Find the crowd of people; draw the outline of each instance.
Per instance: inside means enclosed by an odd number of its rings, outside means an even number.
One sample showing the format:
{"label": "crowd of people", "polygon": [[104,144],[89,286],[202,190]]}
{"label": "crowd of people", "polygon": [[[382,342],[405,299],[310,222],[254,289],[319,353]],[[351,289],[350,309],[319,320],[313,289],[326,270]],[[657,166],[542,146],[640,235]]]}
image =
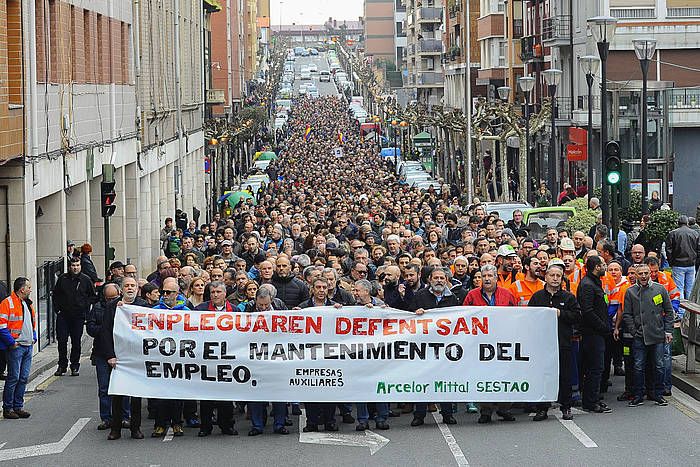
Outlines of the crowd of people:
{"label": "crowd of people", "polygon": [[[557,308],[560,375],[559,405],[563,419],[571,419],[573,404],[594,414],[611,412],[604,399],[614,376],[625,376],[625,391],[616,398],[636,407],[646,399],[663,406],[670,392],[671,337],[681,295],[670,274],[660,269],[659,251],[647,251],[641,243],[633,245],[625,258],[604,225],[590,233],[551,229],[539,242],[530,237],[519,210],[509,219],[500,219],[477,200],[467,206],[444,185],[423,191],[399,184],[389,161],[383,161],[372,141],[361,141],[343,99],[330,97],[296,100],[289,119],[289,138],[268,170],[272,182],[253,199],[246,199],[218,214],[208,224],[177,226],[168,217],[162,230],[167,240],[174,230],[182,242],[177,255],[165,248],[152,271],[140,271],[132,264],[112,263],[100,291],[84,269],[85,260],[75,255],[54,289],[60,357],[56,374],[79,376],[83,325],[94,339],[91,360],[96,369],[101,430],[109,430],[108,440],[120,438],[122,428],[130,429],[132,438],[142,438],[141,399],[107,395],[110,372],[119,364],[112,335],[115,311],[119,302],[160,309],[256,312],[324,306],[384,306],[422,314],[453,305]],[[154,419],[153,437],[163,437],[171,427],[174,436],[183,436],[185,427],[199,427],[198,436],[209,436],[215,422],[224,434],[233,435],[235,412],[247,413],[250,436],[262,435],[270,410],[274,434],[289,434],[290,416],[302,414],[298,403],[224,402],[159,399],[147,401],[148,418]],[[18,278],[10,298],[0,304],[0,341],[8,350],[13,369],[5,385],[3,407],[5,419],[29,417],[22,404],[26,377],[20,350],[32,344],[33,311],[28,301],[30,282]],[[427,412],[438,410],[433,403],[368,403],[351,404],[305,403],[307,423],[303,431],[338,431],[337,413],[343,423],[355,423],[358,431],[367,430],[372,419],[377,429],[389,429],[390,418],[412,413],[412,426],[422,425]],[[503,421],[515,421],[514,408],[506,400],[495,404],[467,404],[465,409],[483,424],[491,422],[493,411]],[[678,237],[685,255],[681,267],[698,265],[697,237],[693,249],[684,229]],[[440,403],[442,422],[456,424],[457,403]],[[550,403],[524,407],[536,411],[535,422],[547,419]],[[344,134],[342,158],[333,152]],[[681,230],[688,219],[679,219]]]}

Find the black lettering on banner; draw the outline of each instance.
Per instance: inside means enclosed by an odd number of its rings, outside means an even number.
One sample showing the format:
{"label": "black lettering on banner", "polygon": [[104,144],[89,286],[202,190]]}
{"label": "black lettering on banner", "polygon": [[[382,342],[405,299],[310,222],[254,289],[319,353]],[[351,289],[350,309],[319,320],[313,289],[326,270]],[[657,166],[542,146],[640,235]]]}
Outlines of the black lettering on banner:
{"label": "black lettering on banner", "polygon": [[[174,355],[177,350],[177,346],[175,341],[172,337],[167,337],[162,339],[159,345],[159,350],[162,355],[166,356],[170,356]],[[167,348],[165,347],[167,343]]]}
{"label": "black lettering on banner", "polygon": [[158,347],[158,340],[155,338],[144,338],[143,341],[143,355],[147,355],[149,354],[149,350]]}
{"label": "black lettering on banner", "polygon": [[194,350],[196,347],[196,342],[193,340],[186,339],[180,341],[180,358],[184,358],[186,353],[189,358],[195,358]]}
{"label": "black lettering on banner", "polygon": [[434,357],[435,361],[440,359],[440,350],[444,347],[444,343],[428,343],[428,348],[429,346],[432,350],[433,349]]}
{"label": "black lettering on banner", "polygon": [[202,365],[201,368],[201,379],[204,381],[215,381],[217,380],[215,376],[210,376],[206,373],[208,373],[208,369],[207,365]]}
{"label": "black lettering on banner", "polygon": [[217,359],[216,354],[215,356],[215,351],[213,348],[218,346],[219,344],[216,342],[205,342],[203,346],[203,359],[206,360],[213,360]]}
{"label": "black lettering on banner", "polygon": [[406,346],[408,346],[408,342],[406,341],[396,341],[394,344],[394,358],[397,359],[409,359],[409,357],[407,353],[406,352]]}
{"label": "black lettering on banner", "polygon": [[234,354],[228,355],[227,352],[227,343],[228,342],[224,341],[220,343],[221,353],[221,357],[219,357],[223,360],[232,360],[236,358]]}
{"label": "black lettering on banner", "polygon": [[231,371],[231,365],[218,365],[217,368],[217,380],[221,382],[232,382],[232,377],[228,375],[227,371]]}
{"label": "black lettering on banner", "polygon": [[241,365],[237,367],[233,370],[233,376],[237,383],[245,383],[249,381],[251,377],[251,371],[246,367]]}
{"label": "black lettering on banner", "polygon": [[479,344],[479,361],[489,361],[493,359],[495,355],[495,350],[493,345],[489,344]]}
{"label": "black lettering on banner", "polygon": [[160,378],[161,374],[158,372],[159,362],[153,361],[145,361],[146,372],[146,376],[149,378]]}
{"label": "black lettering on banner", "polygon": [[463,348],[459,344],[453,343],[447,345],[445,349],[446,356],[448,360],[453,361],[457,361],[461,359],[463,354]]}
{"label": "black lettering on banner", "polygon": [[269,347],[267,343],[263,343],[259,344],[255,343],[250,343],[249,348],[249,360],[268,360],[268,353],[269,355],[268,347]]}
{"label": "black lettering on banner", "polygon": [[183,379],[183,368],[182,363],[177,363],[163,362],[163,378],[174,378]]}
{"label": "black lettering on banner", "polygon": [[192,379],[192,375],[198,373],[199,371],[199,365],[195,364],[185,364],[184,366],[185,378],[186,380],[190,380]]}

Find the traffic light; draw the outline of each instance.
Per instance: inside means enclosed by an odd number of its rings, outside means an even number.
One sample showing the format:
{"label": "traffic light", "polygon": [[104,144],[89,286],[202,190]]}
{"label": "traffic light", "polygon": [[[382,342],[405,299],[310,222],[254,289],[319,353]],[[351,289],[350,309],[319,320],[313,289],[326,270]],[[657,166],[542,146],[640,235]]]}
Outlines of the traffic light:
{"label": "traffic light", "polygon": [[606,144],[605,153],[606,157],[605,162],[606,180],[607,184],[613,186],[618,185],[621,179],[621,172],[622,166],[620,154],[620,144],[616,141],[608,141]]}
{"label": "traffic light", "polygon": [[114,189],[115,185],[115,182],[101,182],[101,205],[102,217],[106,218],[111,217],[114,213],[116,209],[116,205],[114,204],[116,196]]}

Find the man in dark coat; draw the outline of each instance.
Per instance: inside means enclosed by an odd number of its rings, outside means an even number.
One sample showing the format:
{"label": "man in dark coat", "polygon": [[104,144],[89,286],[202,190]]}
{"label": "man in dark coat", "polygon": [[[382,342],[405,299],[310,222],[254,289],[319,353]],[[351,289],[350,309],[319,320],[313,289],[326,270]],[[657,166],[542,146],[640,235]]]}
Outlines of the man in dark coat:
{"label": "man in dark coat", "polygon": [[305,282],[293,275],[290,260],[284,256],[280,256],[276,262],[276,271],[273,276],[271,282],[277,291],[277,297],[281,300],[290,308],[296,307],[301,303],[309,298],[309,292],[308,287]]}
{"label": "man in dark coat", "polygon": [[81,349],[81,342],[86,315],[93,303],[97,302],[97,295],[92,280],[85,274],[81,273],[81,260],[77,257],[72,257],[69,266],[69,271],[59,277],[53,289],[54,306],[56,313],[56,332],[58,344],[58,366],[55,376],[61,376],[66,373],[68,365],[68,342],[69,336],[71,343],[70,362],[71,376],[79,376]]}
{"label": "man in dark coat", "polygon": [[[429,286],[419,290],[414,296],[411,305],[414,312],[419,315],[430,309],[452,307],[460,305],[457,297],[451,292],[449,287],[448,270],[440,267],[432,269],[428,276]],[[424,419],[427,412],[427,403],[415,403],[414,418],[411,423],[411,426],[419,426],[424,424]],[[440,403],[440,411],[444,423],[449,424],[456,424],[457,422],[453,415],[453,403]]]}
{"label": "man in dark coat", "polygon": [[[571,341],[573,333],[573,327],[581,322],[581,310],[575,296],[563,288],[564,262],[558,259],[550,260],[545,276],[545,288],[536,292],[535,291],[527,305],[533,307],[548,307],[557,309],[558,328],[559,364],[559,388],[558,401],[561,407],[563,420],[572,420],[571,407],[571,386],[572,364]],[[537,412],[533,420],[540,421],[548,418],[547,411],[550,405],[548,402],[537,405]]]}
{"label": "man in dark coat", "polygon": [[611,333],[608,316],[608,309],[607,298],[602,286],[601,278],[606,273],[606,264],[600,256],[590,256],[586,262],[586,275],[581,281],[577,290],[577,299],[581,308],[582,316],[582,323],[580,329],[582,336],[581,351],[583,363],[583,393],[582,408],[587,411],[597,413],[608,413],[613,410],[600,400],[600,386],[604,364],[605,340]]}

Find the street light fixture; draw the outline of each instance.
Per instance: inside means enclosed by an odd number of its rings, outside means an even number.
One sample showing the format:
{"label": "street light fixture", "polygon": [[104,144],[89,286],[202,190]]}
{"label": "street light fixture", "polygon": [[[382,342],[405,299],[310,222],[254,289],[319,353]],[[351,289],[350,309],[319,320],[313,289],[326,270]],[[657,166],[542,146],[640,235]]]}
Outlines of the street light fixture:
{"label": "street light fixture", "polygon": [[[602,162],[601,167],[605,168],[606,164],[605,148],[608,140],[607,91],[607,65],[606,67],[610,44],[613,40],[617,23],[617,19],[609,16],[597,16],[588,19],[587,22],[597,46],[601,62],[601,154]],[[601,203],[603,219],[603,223],[610,226],[609,205],[609,191],[606,183],[602,183],[602,198]],[[613,226],[615,235],[617,226]]]}
{"label": "street light fixture", "polygon": [[397,144],[397,137],[396,133],[397,131],[396,127],[398,123],[398,122],[395,118],[391,121],[393,137],[394,159],[394,170],[398,175],[398,165]]}
{"label": "street light fixture", "polygon": [[656,51],[656,45],[657,41],[654,39],[634,39],[633,43],[636,55],[640,62],[643,77],[642,84],[641,115],[641,157],[642,211],[642,215],[648,214],[649,210],[648,199],[648,165],[647,142],[647,113],[648,109],[647,102],[647,95],[648,71],[650,62]]}
{"label": "street light fixture", "polygon": [[556,120],[555,122],[556,96],[557,88],[560,82],[562,74],[561,70],[552,68],[542,72],[546,85],[547,83],[549,95],[551,99],[551,128],[548,167],[548,175],[550,190],[552,197],[552,204],[556,200],[555,196],[559,193],[556,172],[557,163],[556,165],[557,152],[555,148],[556,142]]}
{"label": "street light fixture", "polygon": [[536,79],[531,76],[525,76],[518,78],[518,83],[525,96],[525,110],[524,108],[526,143],[526,169],[527,173],[526,180],[526,191],[527,201],[531,201],[533,198],[533,190],[532,181],[534,169],[531,159],[530,148],[530,137],[529,133],[530,129],[530,94],[535,85]]}
{"label": "street light fixture", "polygon": [[497,90],[499,97],[502,101],[508,101],[511,92],[511,88],[508,86],[503,86],[498,88],[497,89]]}
{"label": "street light fixture", "polygon": [[594,83],[594,77],[599,69],[600,61],[597,56],[588,55],[579,57],[579,63],[583,72],[586,76],[586,80],[588,88],[588,111],[587,134],[587,148],[588,152],[587,159],[587,179],[588,199],[590,200],[594,195],[593,186],[594,188],[593,173],[592,144],[592,112],[593,104],[592,87]]}

